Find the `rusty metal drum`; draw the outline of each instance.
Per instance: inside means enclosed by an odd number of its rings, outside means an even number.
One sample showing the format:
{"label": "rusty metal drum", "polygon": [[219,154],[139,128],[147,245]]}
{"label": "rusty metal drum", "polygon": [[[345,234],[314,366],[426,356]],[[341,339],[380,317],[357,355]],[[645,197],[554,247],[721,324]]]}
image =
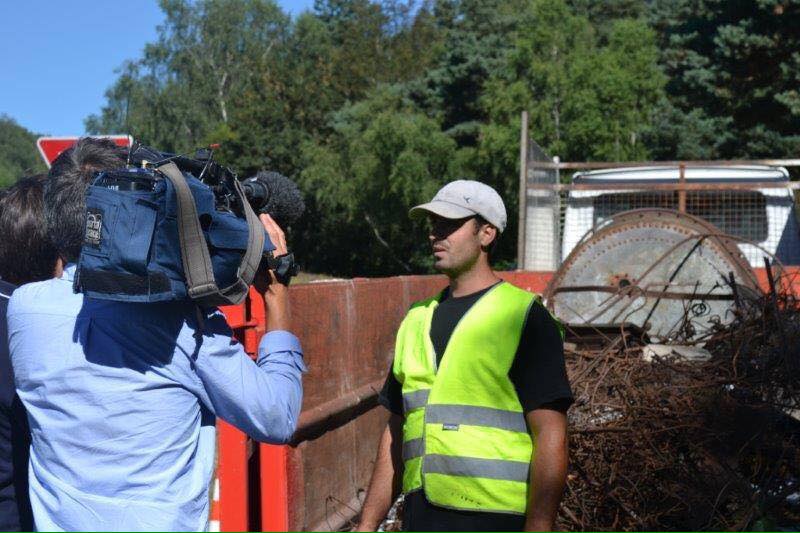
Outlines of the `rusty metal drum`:
{"label": "rusty metal drum", "polygon": [[575,248],[552,279],[545,294],[546,302],[557,317],[569,324],[590,325],[633,324],[644,329],[653,340],[664,342],[700,339],[717,325],[730,323],[734,319],[736,306],[743,305],[760,291],[756,276],[737,246],[734,238],[723,234],[715,227],[702,219],[673,210],[663,209],[642,209],[621,213],[590,231]]}

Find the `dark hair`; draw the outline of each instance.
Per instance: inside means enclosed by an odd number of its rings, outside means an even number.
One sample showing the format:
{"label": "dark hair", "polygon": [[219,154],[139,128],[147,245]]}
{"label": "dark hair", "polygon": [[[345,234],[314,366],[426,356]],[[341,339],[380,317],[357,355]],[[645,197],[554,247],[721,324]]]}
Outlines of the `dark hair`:
{"label": "dark hair", "polygon": [[48,233],[53,244],[66,261],[72,262],[76,261],[80,253],[85,221],[85,193],[87,187],[97,172],[126,166],[127,151],[107,139],[85,137],[78,140],[74,146],[61,153],[52,164],[44,190],[44,202]]}
{"label": "dark hair", "polygon": [[46,175],[42,174],[21,179],[15,184],[4,190],[0,200],[0,276],[4,280],[17,285],[52,278],[58,254],[48,238],[44,212],[43,194]]}

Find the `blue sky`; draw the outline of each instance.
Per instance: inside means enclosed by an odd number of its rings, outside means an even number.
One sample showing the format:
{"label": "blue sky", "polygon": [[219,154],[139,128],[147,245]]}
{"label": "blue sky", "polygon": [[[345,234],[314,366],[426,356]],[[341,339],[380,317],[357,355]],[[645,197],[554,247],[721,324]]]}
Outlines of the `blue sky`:
{"label": "blue sky", "polygon": [[[104,93],[116,78],[115,70],[126,60],[139,58],[145,44],[156,39],[156,26],[164,20],[156,0],[58,0],[2,0],[0,4],[0,114],[6,114],[23,126],[37,133],[53,135],[78,135],[84,133],[83,121],[86,116],[99,111],[104,102]],[[283,8],[294,15],[313,5],[313,0],[277,0]]]}

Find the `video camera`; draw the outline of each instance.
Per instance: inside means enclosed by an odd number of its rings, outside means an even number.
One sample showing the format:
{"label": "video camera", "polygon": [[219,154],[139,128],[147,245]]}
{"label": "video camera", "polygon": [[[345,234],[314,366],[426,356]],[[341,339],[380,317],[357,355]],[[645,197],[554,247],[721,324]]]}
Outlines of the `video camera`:
{"label": "video camera", "polygon": [[278,280],[286,284],[299,271],[291,254],[276,257],[256,213],[269,213],[281,227],[291,223],[301,215],[304,209],[302,198],[295,184],[276,172],[264,172],[241,182],[233,171],[213,160],[213,149],[199,149],[194,157],[165,153],[135,143],[130,149],[126,167],[98,174],[86,193],[86,230],[73,288],[97,299],[144,302],[190,299],[207,306],[235,304],[243,300],[257,271],[265,267],[274,271]]}
{"label": "video camera", "polygon": [[[235,191],[234,182],[239,181],[236,173],[229,167],[224,166],[213,160],[213,151],[217,145],[197,150],[194,157],[157,151],[135,142],[131,147],[128,157],[128,167],[154,168],[172,161],[183,172],[193,176],[210,187],[215,196],[215,204],[218,210],[227,211],[244,218],[243,208]],[[255,212],[268,214],[282,227],[289,225],[301,216],[305,208],[301,195],[297,187],[291,180],[276,172],[263,171],[254,176],[240,181],[247,200]]]}

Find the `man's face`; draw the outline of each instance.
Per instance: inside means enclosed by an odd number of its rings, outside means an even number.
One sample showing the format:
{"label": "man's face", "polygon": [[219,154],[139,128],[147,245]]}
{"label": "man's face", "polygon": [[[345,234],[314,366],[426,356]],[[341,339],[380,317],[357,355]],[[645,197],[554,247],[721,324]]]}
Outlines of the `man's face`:
{"label": "man's face", "polygon": [[449,276],[453,276],[466,271],[473,267],[481,254],[482,238],[482,232],[474,216],[460,219],[448,219],[432,214],[429,217],[430,226],[429,237],[432,247],[435,268]]}

